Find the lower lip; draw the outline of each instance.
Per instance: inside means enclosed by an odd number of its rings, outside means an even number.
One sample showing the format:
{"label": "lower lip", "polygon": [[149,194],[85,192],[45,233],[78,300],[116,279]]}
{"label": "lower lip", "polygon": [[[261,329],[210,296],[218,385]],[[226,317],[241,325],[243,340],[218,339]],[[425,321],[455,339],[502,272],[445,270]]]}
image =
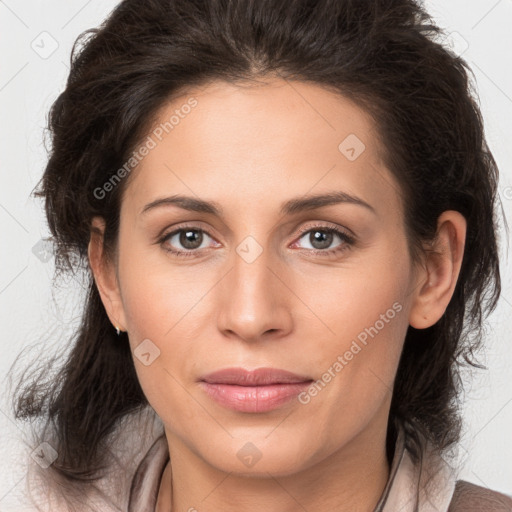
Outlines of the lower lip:
{"label": "lower lip", "polygon": [[283,405],[296,397],[299,393],[310,385],[312,381],[296,383],[278,384],[255,386],[244,386],[224,384],[214,384],[201,381],[201,385],[205,391],[210,397],[221,405],[234,410],[242,412],[250,412],[255,413],[273,410]]}

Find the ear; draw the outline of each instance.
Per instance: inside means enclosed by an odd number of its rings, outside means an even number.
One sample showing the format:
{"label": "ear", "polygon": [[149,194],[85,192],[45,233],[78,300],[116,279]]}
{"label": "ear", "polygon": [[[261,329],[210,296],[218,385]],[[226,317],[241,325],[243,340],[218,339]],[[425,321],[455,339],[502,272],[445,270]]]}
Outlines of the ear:
{"label": "ear", "polygon": [[102,301],[108,316],[113,326],[118,326],[120,330],[125,330],[126,321],[121,298],[120,290],[114,263],[105,259],[104,254],[104,244],[103,246],[105,223],[103,217],[94,217],[91,226],[91,235],[88,247],[88,257],[91,270]]}
{"label": "ear", "polygon": [[458,278],[463,258],[467,224],[465,218],[460,212],[449,210],[442,213],[437,222],[437,237],[426,253],[424,264],[418,272],[409,319],[410,326],[419,329],[423,329],[434,325],[443,315],[452,297]]}

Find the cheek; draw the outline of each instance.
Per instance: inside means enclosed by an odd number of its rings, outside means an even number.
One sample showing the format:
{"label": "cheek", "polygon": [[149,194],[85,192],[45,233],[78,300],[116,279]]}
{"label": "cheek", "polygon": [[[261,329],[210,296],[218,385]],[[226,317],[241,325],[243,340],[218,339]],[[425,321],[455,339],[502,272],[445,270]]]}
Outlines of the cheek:
{"label": "cheek", "polygon": [[204,294],[208,285],[203,276],[199,276],[194,267],[188,268],[184,265],[177,265],[168,259],[164,250],[134,237],[130,242],[130,236],[126,236],[124,246],[121,250],[119,262],[119,275],[122,286],[123,307],[125,312],[128,330],[132,333],[134,338],[154,338],[156,344],[171,337],[176,327],[182,318],[188,315]]}
{"label": "cheek", "polygon": [[[410,264],[406,247],[398,247],[390,242],[347,259],[347,263],[335,268],[320,267],[311,270],[299,280],[294,281],[294,289],[314,316],[304,330],[317,331],[316,340],[323,339],[322,352],[332,358],[332,353],[349,349],[351,340],[358,339],[363,343],[371,338],[371,333],[379,338],[386,338],[390,340],[401,339],[400,335],[408,325],[406,314],[409,302]],[[375,345],[375,350],[386,350],[386,344]],[[309,336],[301,336],[302,340],[307,342]]]}
{"label": "cheek", "polygon": [[327,425],[339,424],[339,420],[348,421],[346,415],[348,411],[360,419],[373,414],[391,392],[403,342],[408,326],[410,264],[404,247],[403,252],[383,250],[361,260],[351,268],[338,269],[327,277],[319,272],[312,281],[316,286],[304,287],[301,293],[309,298],[308,304],[321,321],[310,322],[303,329],[301,350],[308,355],[316,374],[318,381],[304,401],[309,401],[311,415],[323,415]]}
{"label": "cheek", "polygon": [[[193,375],[195,362],[194,344],[192,338],[197,335],[186,327],[191,325],[189,317],[193,317],[192,302],[198,302],[197,293],[183,293],[177,280],[165,279],[154,268],[153,271],[140,273],[140,279],[136,279],[123,290],[123,302],[128,322],[129,340],[138,379],[141,387],[150,405],[167,424],[173,424],[177,418],[186,425],[193,421],[197,411],[191,406],[190,395],[183,389],[190,384],[184,380],[184,376]],[[176,286],[169,286],[168,282],[178,283]],[[144,358],[144,353],[150,353],[149,357]]]}

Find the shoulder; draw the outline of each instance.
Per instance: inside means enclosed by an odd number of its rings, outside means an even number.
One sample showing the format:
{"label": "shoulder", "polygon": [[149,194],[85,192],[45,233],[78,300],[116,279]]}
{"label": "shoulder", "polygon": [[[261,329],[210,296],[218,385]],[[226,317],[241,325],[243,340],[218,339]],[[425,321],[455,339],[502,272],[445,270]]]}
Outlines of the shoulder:
{"label": "shoulder", "polygon": [[472,483],[462,480],[457,480],[451,503],[447,512],[512,512],[512,497],[506,495]]}

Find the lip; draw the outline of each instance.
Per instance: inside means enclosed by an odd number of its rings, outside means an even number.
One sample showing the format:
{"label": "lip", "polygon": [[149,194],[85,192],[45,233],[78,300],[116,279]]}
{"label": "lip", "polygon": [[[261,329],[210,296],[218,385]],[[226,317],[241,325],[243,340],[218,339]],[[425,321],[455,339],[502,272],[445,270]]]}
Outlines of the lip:
{"label": "lip", "polygon": [[253,370],[248,370],[241,368],[227,368],[207,375],[200,379],[200,385],[207,395],[221,405],[237,411],[257,413],[270,411],[284,405],[295,397],[314,380],[309,377],[303,376],[284,370],[269,368],[260,368]]}
{"label": "lip", "polygon": [[314,380],[308,376],[298,375],[288,371],[280,369],[268,368],[265,367],[252,370],[248,370],[243,368],[227,368],[208,374],[199,380],[213,384],[229,384],[243,386],[260,386],[276,384],[292,384]]}

